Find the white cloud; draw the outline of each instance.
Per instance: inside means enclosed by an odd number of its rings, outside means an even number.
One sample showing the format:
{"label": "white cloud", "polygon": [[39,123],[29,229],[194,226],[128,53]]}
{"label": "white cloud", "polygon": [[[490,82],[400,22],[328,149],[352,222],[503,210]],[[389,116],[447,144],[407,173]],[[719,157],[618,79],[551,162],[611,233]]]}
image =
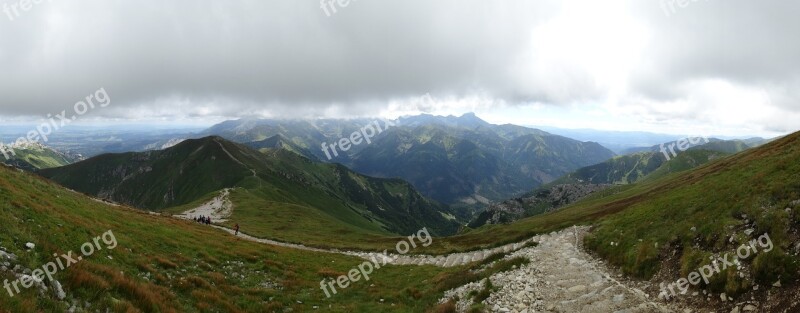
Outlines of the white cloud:
{"label": "white cloud", "polygon": [[[605,127],[667,130],[708,129],[721,133],[781,133],[796,130],[800,101],[800,38],[794,34],[800,23],[793,13],[800,9],[800,2],[736,0],[693,4],[666,16],[659,0],[592,1],[588,0],[503,1],[451,0],[368,1],[349,6],[328,18],[315,1],[248,0],[220,2],[206,0],[144,1],[96,0],[75,3],[46,1],[11,21],[0,15],[0,61],[4,71],[0,79],[0,115],[10,119],[62,111],[86,93],[104,86],[115,100],[113,107],[92,112],[97,118],[147,120],[217,120],[247,116],[300,117],[396,116],[415,113],[458,114],[473,110],[498,121],[538,120],[559,126]],[[434,103],[418,101],[425,94],[433,95]]]}

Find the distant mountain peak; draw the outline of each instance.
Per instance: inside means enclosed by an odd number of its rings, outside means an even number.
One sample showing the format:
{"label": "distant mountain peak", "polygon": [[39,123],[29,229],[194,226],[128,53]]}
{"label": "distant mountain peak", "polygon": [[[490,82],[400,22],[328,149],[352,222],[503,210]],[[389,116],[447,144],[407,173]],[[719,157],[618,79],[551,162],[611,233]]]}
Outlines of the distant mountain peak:
{"label": "distant mountain peak", "polygon": [[450,115],[446,116],[442,116],[429,114],[422,114],[414,116],[410,116],[401,118],[401,124],[405,126],[421,126],[435,124],[453,127],[473,128],[491,125],[491,124],[480,118],[474,112],[470,112],[459,116]]}

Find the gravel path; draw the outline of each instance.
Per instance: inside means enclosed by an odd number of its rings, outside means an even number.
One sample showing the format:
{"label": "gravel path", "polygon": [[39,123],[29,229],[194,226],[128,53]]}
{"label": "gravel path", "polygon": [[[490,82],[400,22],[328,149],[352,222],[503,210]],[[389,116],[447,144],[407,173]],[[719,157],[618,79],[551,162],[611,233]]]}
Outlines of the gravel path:
{"label": "gravel path", "polygon": [[[522,256],[530,259],[530,263],[514,270],[494,275],[489,279],[497,289],[483,302],[491,312],[619,312],[672,312],[676,310],[653,301],[642,291],[626,282],[622,282],[613,277],[601,262],[581,250],[579,245],[588,229],[575,227],[547,235],[537,236],[534,240],[540,243],[537,247],[525,248],[506,257],[511,258]],[[471,305],[470,291],[483,289],[483,282],[463,286],[447,292],[441,302],[445,302],[457,296],[460,300],[457,304],[458,312],[466,312]]]}
{"label": "gravel path", "polygon": [[[494,254],[511,252],[520,249],[527,241],[510,244],[490,249],[471,252],[457,253],[444,256],[386,254],[387,258],[387,263],[397,265],[433,265],[443,267],[451,267],[464,265],[473,262],[480,261]],[[223,189],[217,197],[199,207],[188,210],[174,217],[187,220],[191,220],[196,217],[201,216],[211,217],[214,223],[226,222],[234,210],[233,205],[229,199],[230,189]],[[309,247],[299,244],[286,243],[268,239],[259,238],[239,232],[238,237],[255,242],[315,252],[335,253],[360,257],[367,260],[382,260],[384,254],[372,252],[329,250]],[[234,230],[216,225],[210,225],[216,228],[225,231],[231,234],[235,234]]]}
{"label": "gravel path", "polygon": [[[413,255],[386,254],[388,264],[401,265],[433,265],[441,267],[452,267],[464,265],[469,263],[483,260],[492,255],[499,253],[508,253],[520,249],[527,241],[511,244],[491,249],[462,253],[457,253],[443,256]],[[381,260],[382,253],[351,251],[343,251],[334,249],[330,250],[315,248],[293,243],[287,243],[255,237],[239,232],[238,237],[255,242],[309,251],[329,253],[334,253],[359,257],[368,260],[376,259]],[[235,231],[225,227],[214,225],[210,226],[224,231],[233,235]]]}
{"label": "gravel path", "polygon": [[[589,227],[575,227],[545,235],[539,235],[528,240],[491,249],[440,256],[387,254],[387,263],[398,265],[432,265],[442,267],[460,266],[479,261],[498,253],[511,253],[505,258],[526,257],[531,263],[510,271],[493,275],[489,279],[497,289],[483,302],[490,311],[523,313],[542,312],[631,312],[674,312],[675,309],[653,301],[639,288],[628,282],[616,279],[604,265],[602,261],[598,260],[581,250],[581,243]],[[349,255],[367,259],[379,259],[383,254],[371,252],[346,251],[322,249],[254,237],[240,232],[237,237],[255,242],[309,251]],[[483,282],[465,285],[447,292],[441,302],[446,302],[457,297],[457,312],[466,312],[472,304],[469,292],[483,290]],[[230,214],[230,210],[220,210],[219,205],[227,200],[227,190],[211,202],[176,217],[191,218],[193,214],[208,213],[221,213]],[[234,230],[213,224],[212,227],[234,234]],[[539,242],[537,247],[524,247],[530,241]]]}
{"label": "gravel path", "polygon": [[228,217],[232,214],[233,205],[229,198],[230,190],[226,188],[220,192],[220,194],[208,202],[200,206],[182,213],[179,215],[175,215],[175,217],[188,220],[191,220],[199,216],[210,217],[214,223],[221,222],[226,222]]}

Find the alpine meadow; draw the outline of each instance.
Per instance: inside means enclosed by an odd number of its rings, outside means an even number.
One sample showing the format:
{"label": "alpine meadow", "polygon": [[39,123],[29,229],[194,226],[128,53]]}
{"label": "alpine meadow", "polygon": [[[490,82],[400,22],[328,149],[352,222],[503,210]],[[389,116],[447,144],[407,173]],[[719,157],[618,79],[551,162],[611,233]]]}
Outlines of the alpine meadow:
{"label": "alpine meadow", "polygon": [[800,312],[800,92],[799,4],[790,1],[540,0],[333,1],[86,0],[81,2],[8,0],[0,5],[0,152],[0,313],[358,312],[439,313],[585,313]]}

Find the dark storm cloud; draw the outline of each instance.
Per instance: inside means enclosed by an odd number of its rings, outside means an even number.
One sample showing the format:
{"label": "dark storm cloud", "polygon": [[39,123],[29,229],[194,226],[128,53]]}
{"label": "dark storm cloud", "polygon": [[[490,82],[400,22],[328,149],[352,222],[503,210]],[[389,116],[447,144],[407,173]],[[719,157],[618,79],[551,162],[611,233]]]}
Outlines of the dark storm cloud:
{"label": "dark storm cloud", "polygon": [[[44,1],[12,20],[0,15],[0,116],[43,115],[61,111],[100,87],[105,87],[114,101],[111,107],[91,113],[106,117],[177,116],[217,116],[230,117],[256,114],[280,116],[359,115],[378,113],[391,100],[419,97],[428,93],[438,97],[467,97],[478,95],[512,104],[536,102],[557,105],[604,101],[610,92],[577,62],[549,63],[536,44],[542,26],[565,13],[567,4],[583,1],[374,1],[354,1],[328,18],[317,1],[98,1]],[[684,97],[696,80],[714,78],[773,91],[773,105],[785,109],[797,109],[798,61],[800,42],[794,34],[800,23],[792,14],[800,9],[800,3],[774,0],[694,1],[666,17],[660,0],[623,2],[625,9],[645,27],[650,39],[639,53],[642,61],[629,71],[627,94],[648,100],[646,104],[628,100],[628,106],[650,106]],[[572,36],[555,27],[553,36]],[[592,48],[580,52],[590,56]],[[587,14],[612,14],[602,11]]]}
{"label": "dark storm cloud", "polygon": [[530,23],[526,17],[539,15],[533,11],[523,16],[513,11],[528,5],[491,8],[488,3],[451,1],[433,5],[423,1],[399,2],[356,2],[327,18],[316,1],[243,1],[226,2],[204,1],[93,1],[75,4],[64,2],[43,3],[10,22],[2,19],[0,63],[10,65],[0,79],[1,109],[4,114],[43,114],[80,100],[82,94],[103,86],[113,94],[116,107],[154,103],[160,98],[185,98],[196,104],[215,103],[224,107],[217,111],[231,113],[254,105],[327,107],[332,104],[343,104],[415,95],[436,91],[459,94],[498,89],[492,85],[502,84],[504,64],[519,51]]}

